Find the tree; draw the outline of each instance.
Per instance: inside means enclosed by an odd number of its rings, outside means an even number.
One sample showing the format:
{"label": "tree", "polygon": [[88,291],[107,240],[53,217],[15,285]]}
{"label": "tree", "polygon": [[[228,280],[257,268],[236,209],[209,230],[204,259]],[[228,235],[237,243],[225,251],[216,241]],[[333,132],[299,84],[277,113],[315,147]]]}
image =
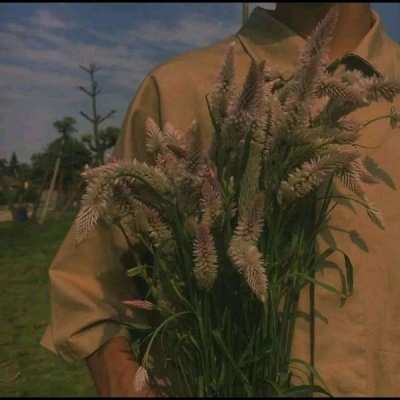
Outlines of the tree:
{"label": "tree", "polygon": [[8,203],[7,194],[7,186],[5,181],[5,177],[8,175],[9,169],[8,164],[8,160],[5,158],[1,158],[0,161],[0,206],[6,205]]}
{"label": "tree", "polygon": [[58,138],[50,143],[46,148],[44,152],[38,154],[34,154],[31,159],[33,167],[33,177],[35,178],[39,176],[48,178],[45,180],[48,181],[50,177],[48,171],[53,168],[55,160],[59,157],[59,167],[60,173],[58,181],[58,191],[57,210],[61,209],[69,192],[73,191],[79,182],[80,174],[86,164],[92,164],[92,155],[82,142],[68,135],[65,140],[62,138]]}
{"label": "tree", "polygon": [[13,152],[9,162],[4,158],[0,160],[0,205],[7,205],[12,215],[12,220],[16,221],[18,212],[23,210],[27,212],[27,203],[31,201],[34,196],[35,187],[28,184],[32,177],[32,170],[29,164],[25,163],[19,163],[18,158],[15,152]]}
{"label": "tree", "polygon": [[98,158],[102,165],[106,161],[104,160],[105,152],[109,149],[115,146],[120,130],[118,127],[108,127],[105,129],[100,131],[98,137],[99,138],[98,143],[98,148],[96,152],[96,147],[93,144],[93,136],[90,134],[83,135],[81,140],[83,141],[94,154],[98,153]]}
{"label": "tree", "polygon": [[91,90],[88,90],[81,86],[78,88],[92,98],[92,117],[90,117],[85,113],[81,111],[80,114],[90,122],[92,123],[93,129],[93,139],[94,143],[91,143],[92,140],[90,140],[91,145],[91,149],[95,155],[95,165],[100,165],[104,163],[104,154],[105,150],[102,145],[102,137],[99,131],[99,125],[107,119],[113,116],[116,112],[114,109],[104,116],[102,116],[97,113],[97,108],[96,97],[102,92],[98,88],[98,84],[94,77],[95,72],[99,70],[99,69],[95,64],[91,64],[88,69],[82,66],[79,67],[90,75],[91,83]]}
{"label": "tree", "polygon": [[53,123],[53,127],[61,134],[65,142],[69,136],[70,137],[71,137],[73,133],[77,132],[77,130],[75,126],[76,122],[76,121],[73,117],[67,116],[60,120],[56,121]]}
{"label": "tree", "polygon": [[8,161],[6,158],[1,158],[0,161],[0,176],[2,176],[7,175],[9,170]]}
{"label": "tree", "polygon": [[17,178],[18,177],[19,165],[18,159],[15,152],[13,152],[9,163],[9,175]]}

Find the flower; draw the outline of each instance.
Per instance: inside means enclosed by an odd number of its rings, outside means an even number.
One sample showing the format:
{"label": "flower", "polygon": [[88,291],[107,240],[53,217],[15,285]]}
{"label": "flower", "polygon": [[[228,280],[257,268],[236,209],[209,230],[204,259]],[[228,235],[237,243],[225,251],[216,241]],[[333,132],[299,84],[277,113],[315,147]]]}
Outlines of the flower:
{"label": "flower", "polygon": [[390,124],[392,128],[392,129],[399,128],[400,128],[400,112],[396,111],[395,107],[391,109],[390,118]]}
{"label": "flower", "polygon": [[209,227],[201,223],[197,229],[193,252],[195,262],[195,266],[193,272],[198,287],[207,291],[211,290],[216,280],[218,268],[217,263],[217,253]]}
{"label": "flower", "polygon": [[129,300],[121,302],[124,304],[124,305],[147,310],[153,310],[157,307],[154,304],[148,301],[144,300]]}
{"label": "flower", "polygon": [[134,389],[137,393],[138,392],[144,389],[149,381],[149,377],[147,369],[142,366],[140,366],[137,371],[135,375],[133,385],[134,383]]}

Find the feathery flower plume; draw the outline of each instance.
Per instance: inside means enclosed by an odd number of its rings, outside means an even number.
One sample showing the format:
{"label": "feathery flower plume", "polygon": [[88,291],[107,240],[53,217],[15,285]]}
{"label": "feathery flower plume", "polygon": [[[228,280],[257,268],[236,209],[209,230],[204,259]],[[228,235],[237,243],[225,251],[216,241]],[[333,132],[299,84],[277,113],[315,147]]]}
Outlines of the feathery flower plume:
{"label": "feathery flower plume", "polygon": [[166,146],[166,142],[163,133],[153,119],[149,117],[146,122],[145,129],[147,138],[146,139],[146,150],[150,153],[156,153],[163,152]]}
{"label": "feathery flower plume", "polygon": [[140,233],[148,233],[150,228],[149,221],[147,214],[147,210],[150,208],[142,202],[136,199],[131,199],[130,203],[132,219],[132,224],[133,222],[132,228],[135,232]]}
{"label": "feathery flower plume", "polygon": [[327,58],[330,44],[337,22],[339,14],[337,7],[332,7],[323,19],[318,24],[308,39],[306,45],[299,58],[301,63],[306,67],[312,59],[316,58],[321,65],[325,66],[328,60]]}
{"label": "feathery flower plume", "polygon": [[150,207],[146,206],[147,207],[143,207],[143,210],[148,219],[149,224],[150,236],[154,241],[155,245],[158,246],[164,241],[172,240],[172,233],[168,225],[162,222],[158,212]]}
{"label": "feathery flower plume", "polygon": [[156,308],[156,306],[152,303],[148,301],[144,300],[128,300],[122,302],[124,305],[129,306],[136,308],[148,310],[155,310]]}
{"label": "feathery flower plume", "polygon": [[167,148],[179,159],[185,158],[187,156],[188,138],[186,134],[180,131],[173,126],[167,121],[164,127],[163,134],[164,135]]}
{"label": "feathery flower plume", "polygon": [[187,173],[185,170],[177,179],[175,184],[176,192],[176,201],[181,211],[185,217],[189,216],[196,212],[198,208],[202,185],[203,181],[203,177]]}
{"label": "feathery flower plume", "polygon": [[349,152],[335,152],[337,153],[326,154],[311,160],[312,161],[303,163],[301,167],[296,169],[289,175],[287,180],[282,182],[278,194],[278,202],[281,204],[286,203],[307,195],[314,189],[319,186],[333,173],[338,173],[357,157],[357,154]]}
{"label": "feathery flower plume", "polygon": [[99,219],[105,212],[112,197],[112,191],[111,187],[112,177],[111,173],[104,173],[98,176],[88,183],[85,194],[82,197],[82,206],[77,216],[75,229],[77,242],[79,243],[87,236]]}
{"label": "feathery flower plume", "polygon": [[251,205],[255,195],[258,191],[259,180],[260,176],[262,155],[263,146],[255,142],[250,142],[250,149],[248,158],[246,168],[240,183],[240,190],[238,203],[239,209],[240,214],[244,213]]}
{"label": "feathery flower plume", "polygon": [[264,212],[264,201],[265,197],[263,192],[259,192],[254,196],[252,205],[248,209],[244,209],[242,213],[239,214],[239,220],[236,228],[234,233],[234,237],[246,241],[256,244],[259,238],[262,231],[263,226]]}
{"label": "feathery flower plume", "polygon": [[118,166],[116,161],[113,161],[103,165],[97,167],[91,168],[86,165],[84,169],[84,171],[82,171],[80,175],[84,178],[86,182],[90,182],[104,174],[108,174],[110,175],[114,173],[118,170]]}
{"label": "feathery flower plume", "polygon": [[376,208],[373,204],[369,203],[368,202],[367,213],[371,221],[380,228],[382,229],[386,229],[385,228],[384,218],[382,212]]}
{"label": "feathery flower plume", "polygon": [[352,169],[355,171],[360,178],[361,181],[370,184],[374,184],[379,183],[379,180],[369,172],[365,165],[365,164],[364,160],[360,157],[358,157],[350,164]]}
{"label": "feathery flower plume", "polygon": [[392,129],[399,128],[400,128],[400,112],[397,112],[395,108],[393,108],[391,109],[390,118],[390,125]]}
{"label": "feathery flower plume", "polygon": [[198,287],[203,290],[210,291],[216,281],[218,268],[217,263],[217,253],[213,239],[213,237],[208,226],[203,224],[200,224],[197,230],[196,237],[194,243],[193,253],[195,262],[195,267],[193,271],[196,281]]}
{"label": "feathery flower plume", "polygon": [[145,388],[149,380],[149,377],[147,369],[142,366],[140,366],[137,371],[135,375],[133,385],[134,383],[134,391],[139,392]]}
{"label": "feathery flower plume", "polygon": [[352,120],[341,119],[335,123],[336,132],[334,135],[334,142],[342,144],[349,143],[353,143],[360,137],[361,124],[358,123]]}
{"label": "feathery flower plume", "polygon": [[382,98],[389,102],[392,102],[394,97],[400,93],[400,82],[392,80],[386,77],[378,76],[380,77],[374,76],[373,77],[365,78],[359,83],[364,90],[367,101],[378,101]]}
{"label": "feathery flower plume", "polygon": [[330,43],[336,24],[338,16],[338,11],[336,7],[333,7],[316,27],[307,41],[304,49],[300,54],[298,67],[296,68],[293,81],[294,81],[293,89],[287,97],[285,101],[285,108],[288,109],[295,107],[299,102],[303,102],[307,106],[311,106],[315,95],[325,66],[327,62],[328,47]]}
{"label": "feathery flower plume", "polygon": [[76,240],[78,244],[83,241],[83,239],[87,237],[88,234],[92,229],[99,219],[101,212],[97,206],[90,205],[92,206],[82,206],[77,217],[76,224]]}
{"label": "feathery flower plume", "polygon": [[219,195],[216,191],[213,185],[207,182],[202,187],[200,203],[201,216],[201,220],[204,225],[211,226],[215,219],[222,211],[222,203],[221,199]]}
{"label": "feathery flower plume", "polygon": [[283,127],[283,122],[284,114],[282,106],[278,96],[273,94],[269,100],[269,107],[266,124],[266,128],[267,134],[266,139],[265,146],[264,150],[268,153],[272,152],[276,143],[280,131]]}
{"label": "feathery flower plume", "polygon": [[357,70],[348,70],[341,74],[341,80],[351,85],[359,85],[360,82],[364,79],[365,79],[365,76],[361,71]]}
{"label": "feathery flower plume", "polygon": [[233,41],[229,46],[225,54],[218,78],[211,93],[210,102],[211,110],[216,123],[220,123],[226,116],[228,108],[232,100],[233,100],[236,89],[236,63],[235,44]]}
{"label": "feathery flower plume", "polygon": [[257,114],[257,111],[265,95],[265,90],[262,76],[263,62],[259,65],[253,61],[252,62],[241,92],[235,99],[228,108],[226,118],[222,127],[222,135],[224,146],[228,149],[235,149],[240,141],[244,139],[250,130]]}
{"label": "feathery flower plume", "polygon": [[156,160],[156,168],[167,176],[170,180],[174,181],[174,179],[179,172],[180,168],[179,161],[171,151],[163,153],[159,153]]}
{"label": "feathery flower plume", "polygon": [[261,255],[258,250],[257,247],[249,242],[244,241],[238,238],[233,238],[231,241],[228,254],[233,263],[244,276],[250,288],[261,302],[265,302],[268,283],[266,272],[262,264]]}
{"label": "feathery flower plume", "polygon": [[346,82],[339,78],[326,73],[322,75],[321,82],[319,85],[316,93],[318,97],[328,96],[330,98],[337,98],[345,101],[356,102],[363,100],[363,95],[362,91],[358,86],[354,85],[350,85]]}
{"label": "feathery flower plume", "polygon": [[351,164],[350,166],[345,167],[339,174],[340,179],[345,186],[346,187],[353,193],[357,196],[364,200],[366,196],[364,190],[362,186],[362,182],[359,174],[355,170],[351,168]]}
{"label": "feathery flower plume", "polygon": [[162,194],[168,194],[173,192],[173,187],[170,181],[167,176],[155,167],[151,166],[144,162],[141,163],[135,159],[127,169],[127,172],[135,174],[146,180],[155,190]]}
{"label": "feathery flower plume", "polygon": [[187,172],[195,174],[200,174],[204,173],[205,161],[205,149],[203,136],[200,131],[195,121],[193,121],[188,129],[189,150],[187,156]]}

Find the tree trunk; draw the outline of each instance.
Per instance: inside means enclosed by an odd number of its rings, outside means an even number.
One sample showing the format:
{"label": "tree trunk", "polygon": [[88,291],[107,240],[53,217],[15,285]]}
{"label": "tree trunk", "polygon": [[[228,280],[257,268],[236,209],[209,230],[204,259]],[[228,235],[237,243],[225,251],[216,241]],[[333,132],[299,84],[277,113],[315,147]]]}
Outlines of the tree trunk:
{"label": "tree trunk", "polygon": [[60,172],[59,178],[58,193],[57,201],[55,209],[54,219],[58,222],[61,218],[61,215],[66,196],[65,195],[63,184],[65,171],[62,169]]}
{"label": "tree trunk", "polygon": [[50,175],[50,170],[49,168],[44,179],[40,189],[35,203],[32,211],[31,218],[30,218],[32,222],[35,222],[36,221],[36,217],[37,211],[39,208],[42,196],[44,191],[46,187],[47,182]]}

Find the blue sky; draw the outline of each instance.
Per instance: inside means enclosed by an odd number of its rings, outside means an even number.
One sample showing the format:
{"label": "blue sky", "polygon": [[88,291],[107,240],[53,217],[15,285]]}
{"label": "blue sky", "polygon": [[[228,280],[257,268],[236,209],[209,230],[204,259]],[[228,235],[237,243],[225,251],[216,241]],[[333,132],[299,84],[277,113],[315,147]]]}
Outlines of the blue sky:
{"label": "blue sky", "polygon": [[[102,68],[97,74],[99,85],[107,93],[99,98],[99,110],[100,114],[116,109],[117,115],[103,125],[120,125],[129,103],[146,74],[160,62],[187,50],[208,45],[235,33],[241,26],[241,3],[45,3],[0,3],[0,157],[10,157],[14,150],[21,161],[29,161],[32,154],[41,151],[47,143],[57,137],[51,123],[69,114],[77,120],[78,136],[92,131],[90,125],[79,114],[79,110],[90,112],[90,99],[76,88],[80,85],[88,87],[88,75],[78,67],[94,62]],[[400,42],[400,3],[372,3],[372,7],[380,13],[388,33],[394,39]],[[251,9],[258,4],[271,5],[275,3],[251,3]]]}

